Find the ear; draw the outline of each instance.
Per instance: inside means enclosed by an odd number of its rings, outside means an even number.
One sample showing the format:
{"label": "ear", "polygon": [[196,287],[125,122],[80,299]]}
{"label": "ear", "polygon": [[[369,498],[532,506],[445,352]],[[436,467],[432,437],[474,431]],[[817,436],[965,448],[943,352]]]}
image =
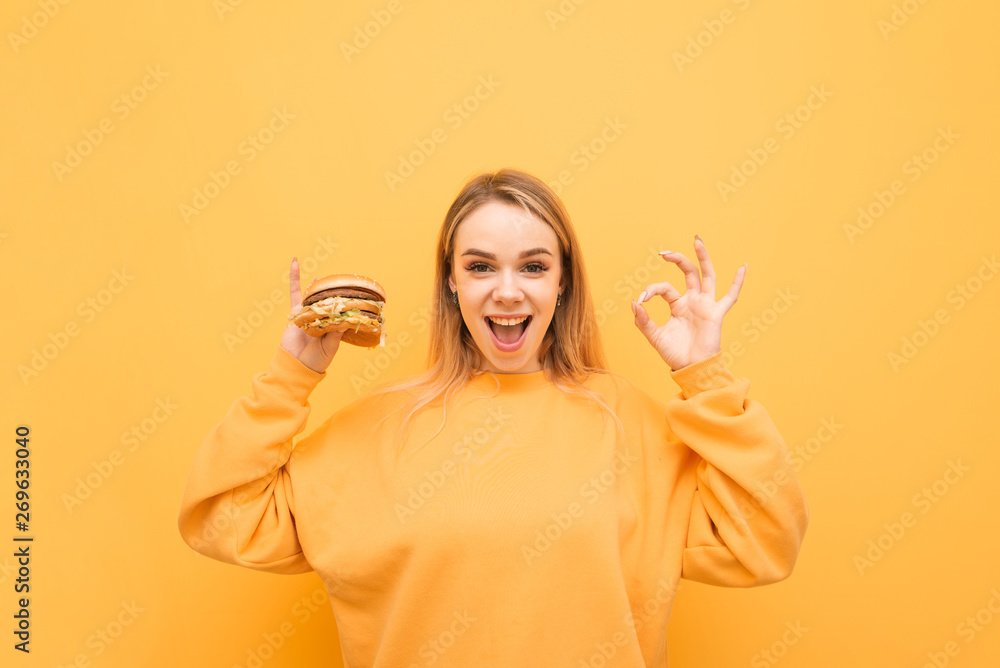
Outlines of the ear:
{"label": "ear", "polygon": [[454,280],[453,271],[449,273],[448,282],[449,288],[451,292],[455,292],[457,289],[457,285]]}

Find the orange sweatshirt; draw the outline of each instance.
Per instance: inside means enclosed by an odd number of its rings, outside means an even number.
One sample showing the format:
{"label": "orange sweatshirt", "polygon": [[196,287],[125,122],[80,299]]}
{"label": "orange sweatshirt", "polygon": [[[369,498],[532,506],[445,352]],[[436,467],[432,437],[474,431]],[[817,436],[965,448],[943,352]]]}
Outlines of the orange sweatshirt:
{"label": "orange sweatshirt", "polygon": [[744,587],[780,581],[791,573],[808,523],[808,508],[784,441],[762,405],[747,397],[749,380],[734,378],[719,354],[670,374],[682,391],[663,404],[617,374],[591,376],[586,386],[601,394],[623,422],[625,438],[619,440],[614,422],[590,400],[563,393],[539,373],[480,375],[448,401],[446,425],[434,439],[417,449],[441,425],[441,404],[416,415],[403,455],[394,463],[392,438],[403,411],[373,426],[408,395],[363,396],[334,414],[293,447],[293,438],[306,427],[310,392],[327,374],[315,373],[279,347],[267,372],[254,376],[251,396],[238,399],[197,449],[177,518],[182,539],[196,551],[218,560],[260,570],[288,574],[317,571],[330,595],[346,667],[536,667],[667,667],[666,630],[678,577],[718,585]]}

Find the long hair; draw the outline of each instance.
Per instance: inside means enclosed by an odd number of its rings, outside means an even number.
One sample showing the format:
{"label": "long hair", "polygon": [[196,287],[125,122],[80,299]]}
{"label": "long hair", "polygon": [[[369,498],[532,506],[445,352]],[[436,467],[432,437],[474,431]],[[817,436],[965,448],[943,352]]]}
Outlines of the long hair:
{"label": "long hair", "polygon": [[[430,341],[426,372],[380,386],[373,394],[406,390],[412,393],[411,402],[395,410],[406,409],[396,436],[398,444],[407,425],[417,411],[440,399],[446,413],[449,397],[473,378],[486,372],[474,368],[479,352],[459,308],[453,304],[448,279],[451,272],[456,230],[463,220],[482,205],[495,201],[519,206],[551,227],[558,238],[564,286],[561,305],[557,309],[539,347],[539,357],[545,376],[563,391],[589,398],[610,414],[621,436],[623,428],[616,414],[598,394],[584,387],[582,382],[593,373],[608,374],[580,248],[568,214],[561,200],[543,181],[522,171],[507,168],[476,175],[467,182],[449,208],[439,232],[436,246],[434,287],[431,303]],[[445,414],[435,435],[444,427]]]}

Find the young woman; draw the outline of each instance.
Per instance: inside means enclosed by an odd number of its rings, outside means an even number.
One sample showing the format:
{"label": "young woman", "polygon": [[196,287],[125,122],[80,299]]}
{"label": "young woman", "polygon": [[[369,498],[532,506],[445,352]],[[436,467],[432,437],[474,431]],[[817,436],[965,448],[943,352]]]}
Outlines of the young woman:
{"label": "young woman", "polygon": [[[323,578],[335,615],[346,666],[667,666],[666,631],[678,578],[742,587],[776,582],[791,574],[808,522],[807,504],[781,436],[762,405],[748,397],[749,380],[734,378],[721,355],[721,322],[739,294],[747,266],[741,267],[726,294],[716,302],[716,275],[703,242],[694,242],[701,272],[681,253],[664,251],[663,258],[683,270],[687,291],[682,295],[668,282],[649,285],[632,305],[636,327],[658,353],[681,392],[663,403],[606,368],[579,245],[562,202],[542,181],[522,172],[506,169],[471,178],[449,209],[438,239],[427,372],[380,388],[338,411],[292,448],[310,413],[308,399],[339,348],[339,332],[314,339],[290,324],[266,372],[253,377],[252,396],[239,398],[197,450],[180,508],[179,529],[186,543],[205,556],[251,568],[285,574],[315,571]],[[641,304],[655,295],[667,300],[672,318],[658,327]],[[291,266],[291,311],[301,304],[298,265]]]}

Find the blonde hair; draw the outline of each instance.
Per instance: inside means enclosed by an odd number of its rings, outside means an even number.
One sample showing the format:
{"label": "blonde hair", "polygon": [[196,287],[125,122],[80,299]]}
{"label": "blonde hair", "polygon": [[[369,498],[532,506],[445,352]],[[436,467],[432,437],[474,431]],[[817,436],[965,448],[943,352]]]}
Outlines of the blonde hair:
{"label": "blonde hair", "polygon": [[[451,272],[456,230],[462,221],[481,206],[492,201],[519,206],[551,227],[558,239],[562,265],[563,292],[561,301],[539,347],[539,357],[545,376],[563,391],[592,399],[611,416],[621,437],[623,429],[620,419],[600,396],[581,384],[592,374],[608,374],[580,248],[567,211],[558,196],[542,180],[516,169],[505,168],[476,175],[466,183],[448,210],[438,236],[436,251],[434,287],[431,303],[430,341],[426,372],[380,386],[373,394],[412,390],[412,401],[384,416],[379,422],[404,407],[406,412],[397,432],[397,443],[416,412],[443,397],[442,406],[446,412],[449,397],[473,378],[486,372],[476,370],[475,364],[480,354],[458,307],[453,304],[448,279]],[[444,428],[444,414],[441,425],[432,438]]]}

